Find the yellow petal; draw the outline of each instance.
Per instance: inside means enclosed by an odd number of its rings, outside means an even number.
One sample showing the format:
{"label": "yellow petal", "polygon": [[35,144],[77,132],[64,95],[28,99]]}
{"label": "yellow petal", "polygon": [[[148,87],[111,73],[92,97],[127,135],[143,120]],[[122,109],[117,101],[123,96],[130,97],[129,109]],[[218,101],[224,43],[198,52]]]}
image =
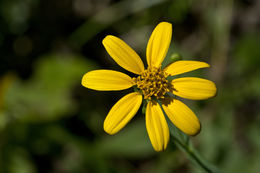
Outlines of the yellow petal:
{"label": "yellow petal", "polygon": [[181,97],[194,100],[198,100],[207,99],[211,97],[215,96],[217,90],[215,84],[211,81],[204,79],[193,77],[185,77],[181,78],[175,79],[172,81],[173,89],[174,87],[173,94],[174,94]]}
{"label": "yellow petal", "polygon": [[136,91],[125,96],[118,101],[111,109],[106,118],[104,122],[104,129],[108,134],[112,134],[111,135],[116,133],[124,127],[133,117],[137,112],[142,102],[142,95]]}
{"label": "yellow petal", "polygon": [[169,141],[169,132],[168,125],[165,118],[160,106],[157,102],[153,101],[149,101],[146,110],[146,126],[149,137],[153,147],[155,150],[156,151],[160,151],[165,150]]}
{"label": "yellow petal", "polygon": [[168,74],[173,75],[171,76],[176,75],[191,71],[201,68],[211,67],[210,66],[210,65],[204,62],[196,61],[176,61],[165,68],[164,71]]}
{"label": "yellow petal", "polygon": [[133,84],[132,78],[127,75],[123,73],[111,70],[93,70],[95,71],[91,71],[85,74],[82,79],[82,85],[85,87],[96,90],[103,91],[121,90],[129,88],[134,85]]}
{"label": "yellow petal", "polygon": [[110,35],[107,35],[103,40],[103,44],[105,48],[109,54],[114,60],[116,63],[127,70],[136,74],[141,74],[144,70],[144,65],[141,59],[135,51],[122,40],[114,36]]}
{"label": "yellow petal", "polygon": [[160,67],[162,62],[164,59],[168,51],[169,46],[171,41],[172,33],[172,26],[170,23],[164,22],[160,22],[153,31],[148,42],[146,53],[146,55],[148,66],[153,67]]}
{"label": "yellow petal", "polygon": [[184,104],[180,101],[172,98],[168,98],[164,100],[163,99],[162,106],[165,112],[173,124],[182,131],[187,134],[192,136],[198,134],[200,131],[200,123],[198,119],[194,113]]}

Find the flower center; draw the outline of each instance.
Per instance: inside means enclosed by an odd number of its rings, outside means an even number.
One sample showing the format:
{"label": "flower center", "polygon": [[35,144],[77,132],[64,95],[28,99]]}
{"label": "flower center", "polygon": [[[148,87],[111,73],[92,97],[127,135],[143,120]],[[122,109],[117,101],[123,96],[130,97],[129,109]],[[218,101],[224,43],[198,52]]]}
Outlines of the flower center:
{"label": "flower center", "polygon": [[133,79],[137,86],[142,92],[143,96],[144,94],[144,99],[148,99],[151,100],[152,95],[158,99],[164,98],[165,94],[171,90],[171,83],[166,79],[168,75],[159,68],[155,68],[155,67],[150,68],[148,67],[141,75]]}

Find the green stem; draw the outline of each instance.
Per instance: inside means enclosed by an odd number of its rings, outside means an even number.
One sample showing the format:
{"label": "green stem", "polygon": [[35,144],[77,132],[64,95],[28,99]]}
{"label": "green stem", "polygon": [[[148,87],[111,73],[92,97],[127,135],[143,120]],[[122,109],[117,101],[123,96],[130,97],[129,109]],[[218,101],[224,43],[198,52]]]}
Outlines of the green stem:
{"label": "green stem", "polygon": [[200,169],[201,167],[205,172],[212,173],[220,173],[220,170],[219,170],[214,166],[208,163],[203,159],[202,159],[197,152],[188,145],[185,144],[180,141],[177,137],[173,136],[174,143],[175,143],[177,147],[186,153],[192,160],[196,162],[199,167],[200,165]]}

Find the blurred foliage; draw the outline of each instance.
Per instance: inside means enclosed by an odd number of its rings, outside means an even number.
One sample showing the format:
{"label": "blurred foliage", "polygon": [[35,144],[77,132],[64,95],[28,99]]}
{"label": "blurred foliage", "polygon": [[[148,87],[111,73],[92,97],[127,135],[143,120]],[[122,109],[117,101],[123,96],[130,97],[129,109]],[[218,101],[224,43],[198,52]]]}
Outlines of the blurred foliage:
{"label": "blurred foliage", "polygon": [[41,57],[38,61],[34,66],[35,70],[33,74],[30,79],[25,82],[15,82],[13,86],[8,93],[5,105],[12,116],[27,119],[34,121],[43,121],[54,120],[60,117],[71,113],[75,108],[75,104],[72,99],[70,95],[70,91],[72,87],[76,85],[80,80],[83,73],[94,67],[94,63],[86,61],[81,58],[73,56],[65,55],[49,55]]}
{"label": "blurred foliage", "polygon": [[[102,39],[109,34],[116,35],[129,43],[145,60],[145,48],[152,29],[161,21],[167,21],[173,23],[173,40],[164,65],[180,57],[186,60],[193,60],[205,61],[211,64],[211,68],[192,72],[187,75],[208,78],[216,82],[218,89],[218,95],[210,100],[197,102],[185,101],[201,119],[202,129],[200,134],[191,140],[204,158],[218,166],[223,172],[236,173],[242,172],[255,173],[260,171],[260,140],[259,136],[260,126],[260,69],[260,31],[260,0],[155,0],[0,0],[0,7],[0,160],[0,172],[17,173],[56,172],[98,172],[103,173],[118,172],[122,173],[139,172],[146,173],[169,172],[204,172],[189,161],[183,153],[176,148],[171,141],[166,151],[159,153],[154,152],[150,143],[145,127],[144,117],[140,110],[134,119],[119,133],[113,136],[106,135],[102,128],[105,116],[114,103],[122,96],[121,92],[98,92],[81,87],[81,76],[90,70],[101,68],[123,71],[108,55],[102,45]],[[171,133],[178,133],[178,130],[171,127]]]}

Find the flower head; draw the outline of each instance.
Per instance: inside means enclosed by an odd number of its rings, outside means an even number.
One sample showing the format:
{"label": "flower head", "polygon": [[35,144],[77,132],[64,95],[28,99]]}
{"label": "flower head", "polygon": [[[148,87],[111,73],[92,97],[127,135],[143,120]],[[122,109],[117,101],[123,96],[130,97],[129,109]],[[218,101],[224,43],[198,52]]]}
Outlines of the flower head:
{"label": "flower head", "polygon": [[[172,31],[172,24],[165,22],[161,22],[155,28],[149,40],[146,51],[147,69],[145,69],[143,62],[136,52],[122,40],[114,36],[109,35],[103,39],[103,43],[104,47],[117,64],[138,76],[132,77],[120,72],[109,70],[97,70],[91,71],[85,74],[82,79],[82,85],[88,88],[101,91],[121,90],[136,86],[138,90],[126,95],[117,102],[110,110],[104,122],[104,130],[109,134],[114,134],[121,130],[133,117],[137,112],[141,105],[143,100],[147,100],[145,121],[148,134],[153,147],[157,151],[165,150],[169,141],[169,129],[164,115],[163,110],[174,125],[186,134],[193,136],[200,132],[200,122],[194,113],[183,103],[177,99],[170,96],[169,92],[180,97],[195,100],[207,99],[216,95],[216,87],[214,83],[208,80],[194,77],[185,77],[169,80],[167,76],[173,76],[201,68],[209,67],[208,63],[196,61],[186,61],[182,60],[174,62],[162,70],[161,64],[167,53],[171,41]],[[158,101],[159,99],[161,103],[161,107]]]}

